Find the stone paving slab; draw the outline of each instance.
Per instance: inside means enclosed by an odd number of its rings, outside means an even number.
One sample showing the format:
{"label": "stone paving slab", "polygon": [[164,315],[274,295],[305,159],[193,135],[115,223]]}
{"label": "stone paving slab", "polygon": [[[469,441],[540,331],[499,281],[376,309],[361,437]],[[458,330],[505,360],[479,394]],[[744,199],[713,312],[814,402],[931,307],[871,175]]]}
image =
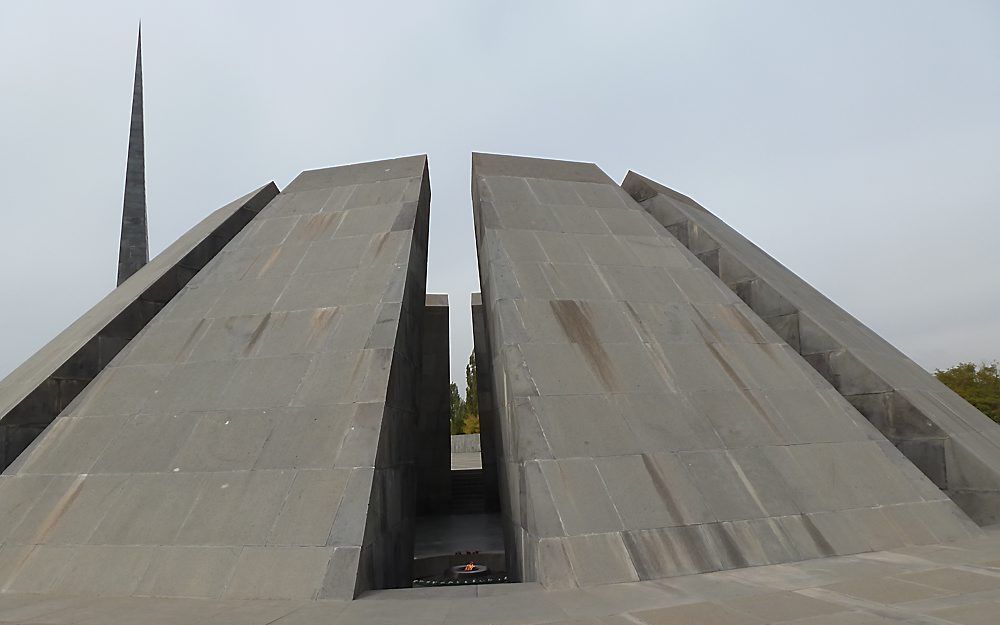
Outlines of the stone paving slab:
{"label": "stone paving slab", "polygon": [[454,453],[450,454],[450,466],[451,470],[483,469],[481,452],[467,452],[465,453]]}
{"label": "stone paving slab", "polygon": [[668,580],[603,585],[559,591],[546,590],[537,584],[513,584],[432,589],[403,589],[366,592],[354,601],[319,600],[246,601],[181,598],[72,596],[53,594],[0,594],[0,623],[28,623],[56,625],[308,625],[443,624],[461,622],[524,624],[710,625],[714,624],[851,625],[993,625],[1000,604],[1000,557],[1000,532],[993,529],[980,538],[919,548],[928,558],[948,551],[951,562],[946,565],[911,553],[914,549],[885,551],[673,578]]}

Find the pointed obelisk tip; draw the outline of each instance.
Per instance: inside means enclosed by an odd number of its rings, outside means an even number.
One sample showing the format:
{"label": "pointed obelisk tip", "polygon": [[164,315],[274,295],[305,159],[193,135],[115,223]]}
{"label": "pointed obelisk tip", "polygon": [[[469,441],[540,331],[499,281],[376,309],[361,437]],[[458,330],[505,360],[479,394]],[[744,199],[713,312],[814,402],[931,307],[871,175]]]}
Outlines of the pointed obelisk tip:
{"label": "pointed obelisk tip", "polygon": [[129,139],[128,146],[118,270],[118,285],[120,285],[145,265],[148,261],[148,236],[144,168],[143,96],[141,66],[141,23],[140,21],[137,43],[137,49]]}

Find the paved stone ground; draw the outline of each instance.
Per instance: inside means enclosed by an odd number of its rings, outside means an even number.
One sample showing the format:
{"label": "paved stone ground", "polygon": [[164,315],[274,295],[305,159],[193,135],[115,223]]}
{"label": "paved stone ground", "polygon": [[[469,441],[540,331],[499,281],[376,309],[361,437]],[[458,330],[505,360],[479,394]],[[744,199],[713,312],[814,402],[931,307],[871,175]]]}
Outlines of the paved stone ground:
{"label": "paved stone ground", "polygon": [[469,452],[465,453],[451,453],[451,470],[481,469],[483,467],[482,462],[482,456],[480,452]]}
{"label": "paved stone ground", "polygon": [[411,625],[455,623],[509,624],[556,623],[567,625],[761,625],[771,623],[803,625],[881,625],[899,623],[926,625],[994,625],[1000,616],[1000,530],[993,529],[980,539],[688,576],[652,582],[637,582],[549,592],[534,583],[456,588],[374,591],[354,601],[222,601],[145,598],[109,598],[0,594],[0,624],[23,623],[59,625],[281,625],[406,623]]}

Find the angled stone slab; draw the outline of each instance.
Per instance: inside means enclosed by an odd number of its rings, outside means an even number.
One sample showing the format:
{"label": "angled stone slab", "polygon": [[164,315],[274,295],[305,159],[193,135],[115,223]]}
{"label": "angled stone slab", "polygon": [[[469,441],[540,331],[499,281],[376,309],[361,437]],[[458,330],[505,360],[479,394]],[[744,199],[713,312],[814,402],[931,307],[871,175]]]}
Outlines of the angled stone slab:
{"label": "angled stone slab", "polygon": [[869,551],[897,545],[950,540],[954,532],[967,535],[978,530],[953,503],[923,476],[906,470],[882,435],[687,249],[595,165],[493,155],[473,154],[473,198],[482,296],[481,315],[489,348],[502,508],[513,574],[551,588],[623,582]]}
{"label": "angled stone slab", "polygon": [[449,368],[450,363],[449,336],[449,313],[448,296],[444,294],[428,294],[425,302],[422,357],[422,377],[420,385],[420,421],[417,426],[419,440],[416,445],[417,485],[417,514],[442,513],[450,499],[450,476],[451,458],[449,422],[450,411]]}
{"label": "angled stone slab", "polygon": [[488,333],[482,311],[481,293],[472,293],[471,298],[471,315],[473,326],[474,350],[477,369],[477,395],[479,402],[481,453],[483,472],[484,495],[485,499],[484,504],[487,512],[500,512],[498,479],[497,450],[497,430],[493,411],[494,401],[492,363]]}
{"label": "angled stone slab", "polygon": [[208,264],[279,191],[273,183],[269,183],[212,213],[117,288],[0,382],[0,462],[5,469],[34,440],[191,279]]}
{"label": "angled stone slab", "polygon": [[[414,468],[424,309],[429,187],[425,157],[414,157],[302,173],[261,211],[157,316],[54,422],[50,430],[0,478],[0,589],[7,592],[51,590],[63,594],[187,596],[191,585],[177,582],[175,574],[212,582],[198,587],[197,594],[214,599],[350,598],[365,589],[409,584],[416,480]],[[127,291],[156,269],[156,259],[118,289]]]}
{"label": "angled stone slab", "polygon": [[980,525],[1000,522],[1000,426],[989,419],[858,320],[690,198],[631,171],[622,183],[625,190],[695,255],[884,434],[911,461]]}

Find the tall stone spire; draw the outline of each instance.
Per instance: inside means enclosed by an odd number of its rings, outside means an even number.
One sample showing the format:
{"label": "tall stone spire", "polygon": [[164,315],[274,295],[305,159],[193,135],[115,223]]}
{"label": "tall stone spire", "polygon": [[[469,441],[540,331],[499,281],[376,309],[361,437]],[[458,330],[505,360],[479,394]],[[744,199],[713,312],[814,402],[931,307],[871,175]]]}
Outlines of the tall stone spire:
{"label": "tall stone spire", "polygon": [[138,38],[126,171],[117,283],[120,285],[148,262],[148,238],[144,166],[143,100],[141,62],[141,25]]}

